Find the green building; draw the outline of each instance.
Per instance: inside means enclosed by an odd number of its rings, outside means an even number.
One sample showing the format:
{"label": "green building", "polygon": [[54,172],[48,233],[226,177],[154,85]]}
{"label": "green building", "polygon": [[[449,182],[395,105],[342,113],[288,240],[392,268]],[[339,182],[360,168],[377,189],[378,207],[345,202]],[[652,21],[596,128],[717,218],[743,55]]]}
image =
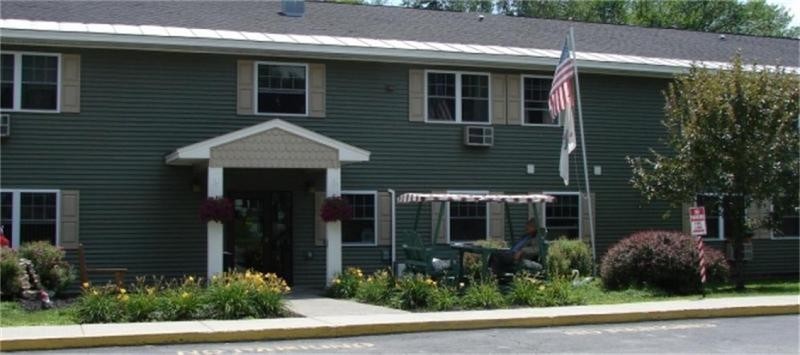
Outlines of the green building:
{"label": "green building", "polygon": [[[572,155],[571,184],[565,187],[557,171],[563,127],[545,112],[552,74],[570,26],[575,32],[598,255],[635,230],[685,228],[684,213],[663,203],[648,204],[631,188],[625,156],[646,155],[649,148],[662,149],[663,90],[673,75],[684,71],[694,62],[718,68],[739,50],[747,61],[798,68],[798,40],[458,13],[309,2],[296,14],[277,2],[46,2],[4,1],[0,23],[2,50],[2,136],[0,168],[2,226],[14,244],[43,239],[65,247],[83,244],[91,267],[128,267],[130,276],[151,275],[214,274],[234,265],[275,272],[299,286],[321,286],[344,267],[357,265],[369,271],[404,262],[398,232],[413,227],[414,208],[394,203],[398,194],[409,192],[544,193],[557,197],[542,213],[551,235],[588,239],[589,229],[582,165],[577,154]],[[518,237],[503,230],[502,206],[489,203],[451,203],[446,209],[443,234],[428,239],[444,254],[451,241]],[[800,217],[786,216],[783,230],[756,232],[749,272],[756,274],[797,274]],[[201,223],[198,208],[208,197],[225,196],[234,202],[236,217],[232,223]],[[355,209],[352,221],[323,224],[317,213],[325,196],[343,195]],[[723,247],[726,212],[710,207],[708,244]],[[530,213],[525,205],[509,206],[518,234]],[[426,206],[420,233],[429,237],[437,213]],[[699,202],[712,206],[713,198],[698,196]]]}

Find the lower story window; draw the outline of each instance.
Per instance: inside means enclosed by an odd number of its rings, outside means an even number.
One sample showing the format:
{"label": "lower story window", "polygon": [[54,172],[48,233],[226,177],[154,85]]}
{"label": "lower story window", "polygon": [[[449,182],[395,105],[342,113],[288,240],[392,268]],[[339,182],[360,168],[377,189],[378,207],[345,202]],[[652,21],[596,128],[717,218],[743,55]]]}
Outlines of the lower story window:
{"label": "lower story window", "polygon": [[342,196],[350,205],[353,209],[353,219],[342,222],[342,240],[343,244],[358,245],[374,245],[376,240],[376,194],[373,192],[344,192]]}
{"label": "lower story window", "polygon": [[449,202],[449,241],[464,241],[483,240],[487,238],[487,228],[488,224],[487,205],[485,202]]}
{"label": "lower story window", "polygon": [[578,194],[569,194],[547,193],[547,194],[555,196],[555,201],[551,203],[546,204],[545,213],[545,225],[550,236],[557,237],[565,236],[570,239],[578,239],[580,236],[580,197]]}
{"label": "lower story window", "polygon": [[698,206],[703,206],[706,214],[706,227],[707,231],[706,238],[719,239],[724,239],[727,231],[729,231],[733,229],[732,223],[734,220],[729,211],[725,210],[724,205],[730,197],[726,197],[724,201],[719,195],[711,194],[702,194],[697,196],[696,202]]}
{"label": "lower story window", "polygon": [[3,229],[3,233],[11,242],[13,247],[18,247],[22,244],[35,241],[46,241],[55,245],[58,240],[58,191],[3,190],[0,194],[0,223]]}
{"label": "lower story window", "polygon": [[795,196],[792,197],[783,198],[776,204],[777,210],[775,211],[781,214],[780,222],[773,234],[775,238],[796,238],[800,237],[800,203]]}

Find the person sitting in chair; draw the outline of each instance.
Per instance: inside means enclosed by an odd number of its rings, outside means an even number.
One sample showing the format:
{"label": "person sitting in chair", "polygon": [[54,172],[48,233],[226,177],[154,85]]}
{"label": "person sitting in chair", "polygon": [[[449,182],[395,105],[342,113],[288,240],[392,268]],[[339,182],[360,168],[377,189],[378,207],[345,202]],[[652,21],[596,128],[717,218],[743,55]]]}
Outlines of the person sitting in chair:
{"label": "person sitting in chair", "polygon": [[496,275],[502,272],[512,271],[517,264],[528,270],[533,272],[537,272],[543,269],[542,265],[534,261],[538,256],[538,251],[537,228],[535,219],[529,219],[525,226],[526,233],[508,250],[497,251],[492,253],[489,260],[489,266]]}

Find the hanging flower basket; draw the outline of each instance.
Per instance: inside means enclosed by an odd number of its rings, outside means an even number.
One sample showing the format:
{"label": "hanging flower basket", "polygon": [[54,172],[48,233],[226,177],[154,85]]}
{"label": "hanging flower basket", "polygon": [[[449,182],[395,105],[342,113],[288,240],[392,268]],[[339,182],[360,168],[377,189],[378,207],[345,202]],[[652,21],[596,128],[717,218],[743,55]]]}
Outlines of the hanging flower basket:
{"label": "hanging flower basket", "polygon": [[346,199],[339,196],[333,196],[325,199],[320,209],[320,217],[324,222],[347,221],[353,218],[353,209]]}
{"label": "hanging flower basket", "polygon": [[199,212],[200,220],[204,223],[212,221],[223,223],[231,222],[234,218],[234,210],[232,201],[227,198],[208,198],[201,203]]}

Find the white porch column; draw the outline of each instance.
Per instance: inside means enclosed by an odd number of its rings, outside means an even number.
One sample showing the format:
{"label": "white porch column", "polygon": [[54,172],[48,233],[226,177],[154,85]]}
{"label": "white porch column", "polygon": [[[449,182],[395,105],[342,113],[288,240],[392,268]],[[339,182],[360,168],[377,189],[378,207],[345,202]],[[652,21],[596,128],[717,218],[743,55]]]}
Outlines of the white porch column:
{"label": "white porch column", "polygon": [[[326,257],[326,282],[329,286],[335,275],[342,271],[342,250],[341,227],[341,222],[336,222],[326,223],[326,236],[327,240]],[[340,168],[328,168],[326,171],[326,197],[341,195],[341,172]]]}
{"label": "white porch column", "polygon": [[[218,222],[210,221],[207,226],[207,274],[208,280],[211,280],[212,276],[223,272],[223,224]],[[208,180],[207,193],[208,197],[223,197],[223,168],[219,167],[208,167]]]}

